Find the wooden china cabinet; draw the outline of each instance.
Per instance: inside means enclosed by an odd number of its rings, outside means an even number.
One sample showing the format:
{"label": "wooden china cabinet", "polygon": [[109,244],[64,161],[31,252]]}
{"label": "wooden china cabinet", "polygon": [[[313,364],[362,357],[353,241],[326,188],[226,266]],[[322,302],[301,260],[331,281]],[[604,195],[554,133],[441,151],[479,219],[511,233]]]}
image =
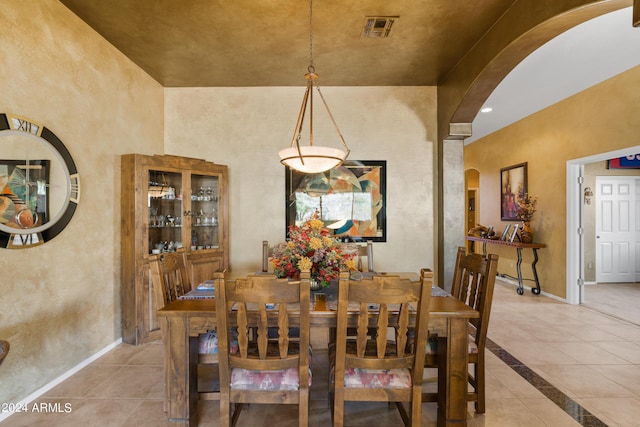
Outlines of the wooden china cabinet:
{"label": "wooden china cabinet", "polygon": [[196,285],[213,277],[213,273],[219,269],[228,268],[228,219],[227,166],[198,159],[167,155],[157,155],[125,154],[121,160],[121,225],[122,279],[122,317],[123,341],[130,344],[138,344],[161,338],[153,294],[148,261],[150,254],[174,251],[182,246],[187,251],[192,285]]}

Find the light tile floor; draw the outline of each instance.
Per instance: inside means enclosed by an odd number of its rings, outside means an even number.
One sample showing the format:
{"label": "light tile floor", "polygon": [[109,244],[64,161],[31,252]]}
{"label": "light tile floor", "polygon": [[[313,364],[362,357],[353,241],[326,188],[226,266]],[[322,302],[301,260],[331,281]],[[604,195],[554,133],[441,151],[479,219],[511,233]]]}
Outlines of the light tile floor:
{"label": "light tile floor", "polygon": [[[494,298],[487,351],[487,409],[484,415],[474,414],[473,404],[469,403],[468,426],[512,427],[517,426],[640,426],[640,326],[598,312],[583,306],[571,306],[527,291],[520,297],[513,286],[498,282]],[[49,427],[98,426],[138,427],[167,425],[162,402],[163,387],[162,344],[157,342],[134,347],[122,344],[47,393],[35,402],[47,404],[47,413],[20,413],[7,418],[0,426],[45,426]],[[331,423],[327,393],[327,352],[314,347],[314,375],[310,406],[310,426],[325,426]],[[403,425],[395,409],[384,404],[347,404],[345,425],[373,427]],[[297,425],[297,408],[293,407],[251,405],[241,416],[238,426],[280,426]],[[200,402],[200,426],[218,426],[217,401]],[[436,404],[424,403],[422,426],[436,426]],[[314,333],[320,344],[324,338]],[[435,386],[431,380],[425,387]],[[430,372],[425,375],[432,380]]]}

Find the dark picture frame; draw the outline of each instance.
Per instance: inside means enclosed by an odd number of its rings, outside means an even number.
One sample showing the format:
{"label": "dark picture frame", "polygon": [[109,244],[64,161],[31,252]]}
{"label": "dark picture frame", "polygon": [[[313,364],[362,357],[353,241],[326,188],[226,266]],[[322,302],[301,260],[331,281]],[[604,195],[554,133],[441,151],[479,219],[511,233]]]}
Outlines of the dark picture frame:
{"label": "dark picture frame", "polygon": [[334,231],[334,236],[345,241],[363,241],[386,242],[387,235],[386,218],[386,161],[360,161],[355,160],[345,162],[340,166],[325,172],[316,174],[304,174],[286,167],[285,171],[286,235],[290,226],[299,225],[308,220],[317,209],[326,227]]}
{"label": "dark picture frame", "polygon": [[517,215],[518,207],[517,201],[518,197],[524,197],[528,192],[527,162],[522,163],[510,166],[500,169],[501,213],[501,220],[506,221],[518,221]]}

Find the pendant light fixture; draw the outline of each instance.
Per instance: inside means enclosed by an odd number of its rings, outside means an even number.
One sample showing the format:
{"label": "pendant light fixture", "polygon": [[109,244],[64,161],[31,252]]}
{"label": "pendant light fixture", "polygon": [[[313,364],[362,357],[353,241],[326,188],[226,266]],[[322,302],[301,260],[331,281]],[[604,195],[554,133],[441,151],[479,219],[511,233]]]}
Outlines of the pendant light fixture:
{"label": "pendant light fixture", "polygon": [[[310,9],[309,13],[310,23],[310,61],[306,75],[307,85],[297,121],[295,130],[290,147],[279,151],[281,163],[293,169],[303,173],[320,173],[340,165],[345,161],[350,151],[321,92],[317,83],[318,75],[313,64],[313,53],[312,0],[309,1]],[[313,92],[315,88],[323,104],[344,148],[333,148],[313,144],[313,115],[314,99]],[[302,130],[307,110],[309,108],[309,145],[301,145]]]}

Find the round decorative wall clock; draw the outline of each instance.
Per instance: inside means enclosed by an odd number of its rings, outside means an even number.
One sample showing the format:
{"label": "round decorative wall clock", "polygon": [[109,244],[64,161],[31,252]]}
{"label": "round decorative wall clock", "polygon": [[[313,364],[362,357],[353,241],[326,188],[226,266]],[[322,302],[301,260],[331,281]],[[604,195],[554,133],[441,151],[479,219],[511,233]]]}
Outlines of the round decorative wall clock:
{"label": "round decorative wall clock", "polygon": [[76,209],[80,194],[80,181],[75,164],[69,152],[62,142],[50,129],[29,119],[11,114],[0,114],[0,248],[21,249],[40,245],[58,235],[70,221]]}

